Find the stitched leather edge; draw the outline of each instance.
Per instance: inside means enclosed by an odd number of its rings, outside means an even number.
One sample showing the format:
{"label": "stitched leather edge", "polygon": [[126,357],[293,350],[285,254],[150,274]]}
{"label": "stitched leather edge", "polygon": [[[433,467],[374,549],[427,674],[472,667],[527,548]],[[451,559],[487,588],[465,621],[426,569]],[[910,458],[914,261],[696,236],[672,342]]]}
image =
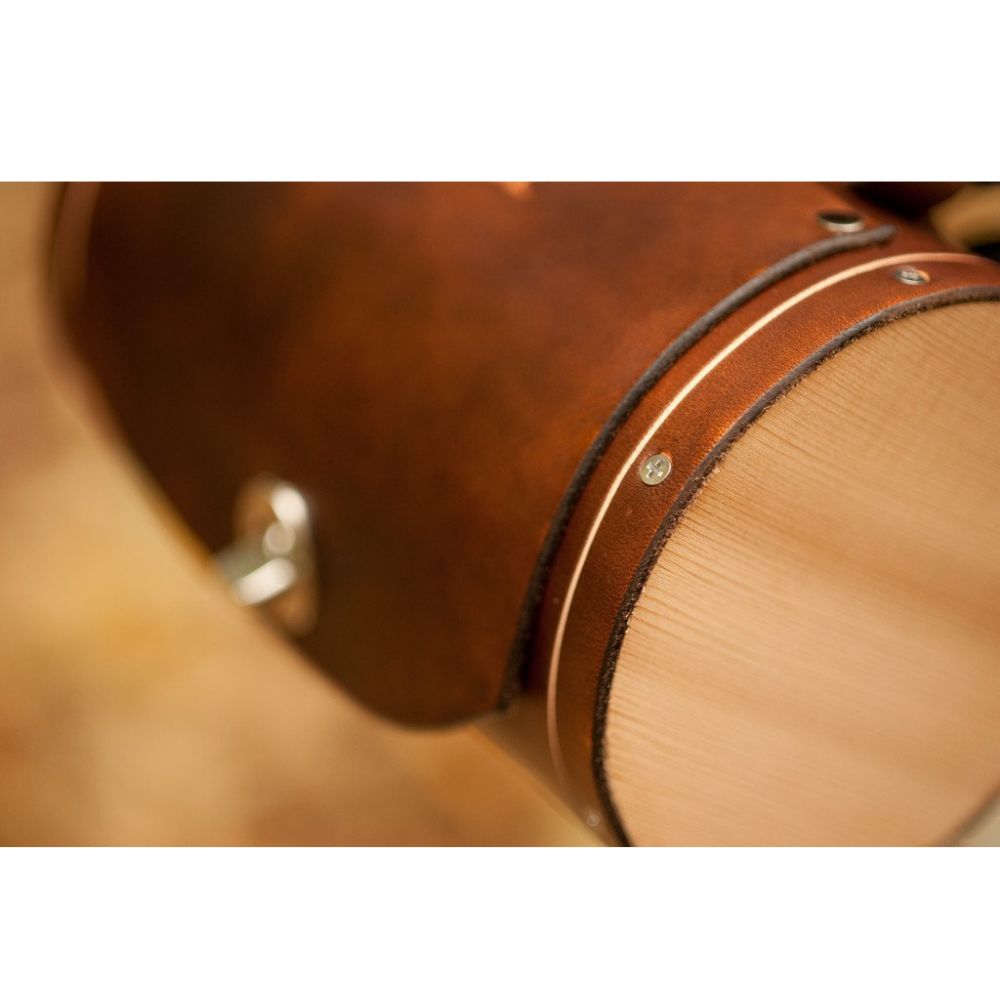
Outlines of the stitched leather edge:
{"label": "stitched leather edge", "polygon": [[755,421],[799,382],[827,360],[864,335],[905,317],[937,308],[967,302],[1000,300],[1000,286],[970,286],[932,294],[888,308],[850,327],[807,358],[767,392],[739,419],[699,465],[665,516],[631,579],[627,593],[616,615],[615,624],[606,648],[597,687],[592,734],[592,772],[600,804],[615,835],[624,846],[631,846],[631,842],[613,802],[604,767],[604,740],[609,700],[619,653],[635,606],[652,570],[676,526],[710,474]]}
{"label": "stitched leather edge", "polygon": [[537,628],[537,616],[559,547],[576,506],[594,471],[618,432],[645,396],[683,354],[740,307],[773,285],[817,262],[847,251],[889,243],[897,233],[893,225],[884,225],[856,233],[839,235],[819,241],[782,259],[735,290],[674,339],[631,388],[604,424],[578,466],[551,522],[540,550],[521,610],[497,709],[505,709],[520,688]]}

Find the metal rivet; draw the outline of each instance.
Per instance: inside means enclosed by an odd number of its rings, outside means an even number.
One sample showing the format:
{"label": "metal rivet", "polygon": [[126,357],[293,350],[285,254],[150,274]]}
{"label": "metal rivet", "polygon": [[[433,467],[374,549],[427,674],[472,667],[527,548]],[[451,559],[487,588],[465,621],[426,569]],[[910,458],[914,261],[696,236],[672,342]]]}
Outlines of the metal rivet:
{"label": "metal rivet", "polygon": [[900,267],[894,271],[894,277],[902,283],[909,285],[922,285],[930,282],[930,277],[927,272],[911,267]]}
{"label": "metal rivet", "polygon": [[263,474],[246,484],[237,498],[234,522],[235,542],[215,557],[216,564],[229,585],[234,600],[241,605],[265,609],[272,618],[294,635],[304,635],[315,625],[318,597],[311,516],[304,496],[291,484]]}
{"label": "metal rivet", "polygon": [[672,469],[672,461],[667,454],[661,453],[649,457],[644,461],[639,470],[639,477],[644,484],[652,486],[656,485],[664,480],[669,476]]}
{"label": "metal rivet", "polygon": [[859,213],[842,210],[828,210],[817,213],[817,221],[825,228],[833,232],[846,233],[859,231],[865,228],[865,221]]}
{"label": "metal rivet", "polygon": [[593,829],[599,826],[600,822],[600,818],[598,814],[591,812],[586,817],[585,821],[587,826]]}

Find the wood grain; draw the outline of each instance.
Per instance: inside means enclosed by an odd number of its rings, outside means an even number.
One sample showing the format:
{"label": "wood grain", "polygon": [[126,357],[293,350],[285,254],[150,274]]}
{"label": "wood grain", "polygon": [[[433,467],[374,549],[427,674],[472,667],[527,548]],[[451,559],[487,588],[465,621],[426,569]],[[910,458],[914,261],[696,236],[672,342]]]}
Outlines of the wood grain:
{"label": "wood grain", "polygon": [[972,303],[915,316],[868,335],[834,356],[754,423],[707,482],[673,533],[639,600],[618,663],[609,706],[606,747],[610,790],[625,827],[636,843],[811,844],[914,844],[947,841],[994,794],[1000,782],[1000,394],[1000,306]]}

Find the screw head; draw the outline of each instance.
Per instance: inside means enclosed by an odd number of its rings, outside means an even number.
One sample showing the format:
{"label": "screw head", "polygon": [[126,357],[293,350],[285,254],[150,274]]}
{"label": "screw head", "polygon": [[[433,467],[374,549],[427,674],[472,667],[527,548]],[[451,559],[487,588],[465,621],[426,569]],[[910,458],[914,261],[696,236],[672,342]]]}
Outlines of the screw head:
{"label": "screw head", "polygon": [[913,267],[905,266],[895,270],[894,277],[900,282],[909,285],[922,285],[930,282],[930,277],[927,272]]}
{"label": "screw head", "polygon": [[817,213],[817,221],[825,228],[833,232],[842,233],[856,232],[865,229],[865,223],[863,218],[859,213],[843,210],[828,210]]}
{"label": "screw head", "polygon": [[670,457],[664,452],[648,457],[639,468],[639,477],[643,483],[650,486],[657,485],[668,477],[672,469],[672,463]]}

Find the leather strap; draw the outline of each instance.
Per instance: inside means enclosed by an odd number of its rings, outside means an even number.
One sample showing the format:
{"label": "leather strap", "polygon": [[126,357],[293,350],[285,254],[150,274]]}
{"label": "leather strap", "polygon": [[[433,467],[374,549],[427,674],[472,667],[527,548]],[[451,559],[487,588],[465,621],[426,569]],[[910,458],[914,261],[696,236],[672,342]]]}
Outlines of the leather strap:
{"label": "leather strap", "polygon": [[[669,528],[715,462],[755,417],[826,357],[856,337],[909,311],[1000,295],[1000,269],[972,256],[938,252],[891,255],[870,251],[850,269],[836,261],[756,297],[678,359],[619,432],[579,502],[554,568],[539,620],[539,640],[532,662],[534,691],[544,676],[547,688],[549,737],[556,770],[564,789],[582,812],[592,815],[600,802],[603,821],[618,826],[602,775],[603,716],[619,644],[634,600]],[[663,449],[671,454],[675,470],[669,481],[651,490],[630,473],[642,447],[652,453]],[[925,287],[902,284],[894,273],[904,260],[930,271],[933,282]],[[672,406],[670,418],[650,436],[650,427]]]}

